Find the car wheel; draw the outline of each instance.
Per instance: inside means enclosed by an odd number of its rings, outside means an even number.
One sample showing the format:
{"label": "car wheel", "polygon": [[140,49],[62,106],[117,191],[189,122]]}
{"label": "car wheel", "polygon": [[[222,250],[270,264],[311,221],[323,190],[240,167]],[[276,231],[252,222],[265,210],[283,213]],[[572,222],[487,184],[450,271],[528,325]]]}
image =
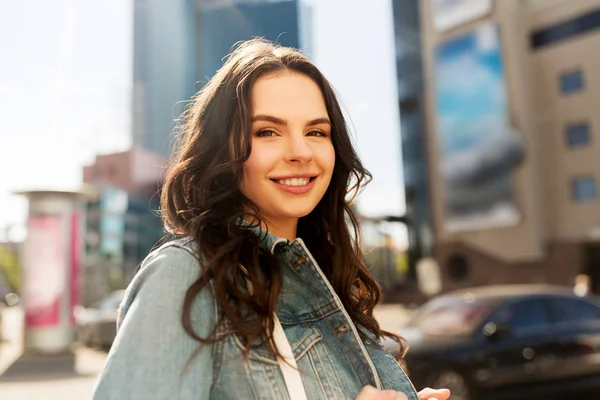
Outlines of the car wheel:
{"label": "car wheel", "polygon": [[451,400],[475,400],[475,397],[473,389],[466,378],[460,373],[454,370],[441,370],[433,375],[430,381],[430,386],[433,388],[445,388],[451,390]]}

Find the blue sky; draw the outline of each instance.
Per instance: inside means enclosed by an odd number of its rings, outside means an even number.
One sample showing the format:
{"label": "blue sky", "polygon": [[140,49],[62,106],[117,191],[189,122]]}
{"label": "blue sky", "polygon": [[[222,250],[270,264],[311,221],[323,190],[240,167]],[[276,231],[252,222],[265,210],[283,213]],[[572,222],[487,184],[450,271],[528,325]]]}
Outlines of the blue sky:
{"label": "blue sky", "polygon": [[129,141],[129,93],[131,89],[131,0],[16,0],[2,2],[0,17],[0,48],[4,49],[0,66],[0,147],[3,151],[0,163],[0,233],[7,224],[22,223],[26,210],[26,201],[11,194],[13,190],[36,188],[53,188],[76,187],[81,181],[81,167],[92,161],[95,154],[127,148]]}

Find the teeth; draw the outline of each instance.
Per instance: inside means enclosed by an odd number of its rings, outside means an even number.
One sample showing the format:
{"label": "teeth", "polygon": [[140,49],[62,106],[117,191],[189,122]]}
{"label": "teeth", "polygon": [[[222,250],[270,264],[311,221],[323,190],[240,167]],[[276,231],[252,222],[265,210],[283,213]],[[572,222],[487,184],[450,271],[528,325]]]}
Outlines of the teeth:
{"label": "teeth", "polygon": [[292,179],[278,180],[277,182],[283,185],[290,186],[303,186],[308,184],[309,182],[309,178],[296,178]]}

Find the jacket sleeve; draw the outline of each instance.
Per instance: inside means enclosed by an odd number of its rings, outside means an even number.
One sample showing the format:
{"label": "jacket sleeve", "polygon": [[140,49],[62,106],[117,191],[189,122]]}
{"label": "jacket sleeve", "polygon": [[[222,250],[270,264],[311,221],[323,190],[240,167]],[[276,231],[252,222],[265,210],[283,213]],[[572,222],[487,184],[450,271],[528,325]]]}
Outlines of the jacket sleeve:
{"label": "jacket sleeve", "polygon": [[[200,271],[197,259],[186,249],[171,245],[153,252],[149,255],[127,289],[119,315],[117,334],[94,390],[94,400],[126,399],[209,399],[213,377],[213,345],[205,344],[190,361],[190,357],[198,350],[200,343],[189,336],[182,327],[181,318],[185,293],[191,284],[198,278]],[[201,338],[209,336],[215,325],[215,307],[210,288],[206,287],[193,302],[192,319],[194,329]]]}

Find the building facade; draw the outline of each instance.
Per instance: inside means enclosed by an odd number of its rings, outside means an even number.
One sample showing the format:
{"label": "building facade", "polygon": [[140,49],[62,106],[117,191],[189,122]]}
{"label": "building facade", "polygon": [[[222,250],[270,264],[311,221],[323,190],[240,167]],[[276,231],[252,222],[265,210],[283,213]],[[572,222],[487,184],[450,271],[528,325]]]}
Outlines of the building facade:
{"label": "building facade", "polygon": [[128,282],[137,266],[153,247],[158,244],[165,234],[159,214],[160,187],[167,160],[139,147],[135,147],[125,152],[97,156],[95,162],[91,165],[84,167],[83,176],[84,183],[91,185],[95,188],[96,195],[86,205],[84,268],[84,304],[94,301],[113,290],[122,288]]}
{"label": "building facade", "polygon": [[133,143],[164,157],[170,153],[173,142],[172,135],[177,119],[194,94],[212,77],[236,42],[257,37],[264,37],[287,46],[299,48],[308,43],[301,43],[300,36],[309,37],[307,32],[301,31],[300,16],[304,7],[294,0],[272,1],[244,0],[134,0],[134,54]]}
{"label": "building facade", "polygon": [[433,231],[429,190],[429,182],[426,135],[423,134],[426,127],[424,116],[424,75],[419,2],[408,0],[394,0],[393,5],[395,46],[396,52],[396,66],[398,86],[398,105],[400,114],[402,159],[406,207],[406,220],[409,244],[408,254],[410,267],[410,274],[414,279],[416,262],[423,257],[430,257],[433,253]]}
{"label": "building facade", "polygon": [[425,0],[420,3],[420,26],[424,81],[422,130],[414,133],[423,136],[434,239],[434,254],[440,266],[445,289],[484,284],[518,282],[543,282],[573,285],[576,275],[589,275],[596,290],[600,289],[600,194],[597,187],[600,176],[600,116],[596,111],[600,96],[600,54],[596,50],[600,44],[600,0],[530,0],[460,0]]}
{"label": "building facade", "polygon": [[186,101],[191,98],[194,88],[194,83],[198,78],[195,73],[195,44],[196,0],[134,0],[133,72],[133,112],[132,125],[133,145],[147,149],[158,155],[167,156],[169,149],[169,133],[173,130],[175,120],[183,110]]}

